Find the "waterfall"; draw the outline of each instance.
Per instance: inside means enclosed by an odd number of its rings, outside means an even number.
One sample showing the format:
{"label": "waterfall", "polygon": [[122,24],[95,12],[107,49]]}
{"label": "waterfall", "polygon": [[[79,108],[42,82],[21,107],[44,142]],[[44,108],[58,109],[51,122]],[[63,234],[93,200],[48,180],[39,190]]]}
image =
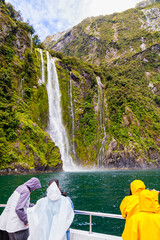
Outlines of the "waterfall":
{"label": "waterfall", "polygon": [[95,78],[97,79],[98,89],[98,109],[99,123],[99,127],[98,131],[102,137],[101,139],[102,139],[101,145],[99,150],[98,151],[98,159],[97,163],[99,167],[102,166],[103,160],[105,160],[105,150],[106,134],[105,124],[104,107],[104,103],[103,94],[102,85],[100,77]]}
{"label": "waterfall", "polygon": [[74,143],[75,133],[75,126],[74,128],[75,121],[74,117],[73,104],[72,88],[72,80],[70,75],[70,106],[71,120],[71,127],[72,141],[72,149],[73,155],[76,159],[75,141]]}
{"label": "waterfall", "polygon": [[70,155],[69,142],[67,136],[62,120],[62,113],[60,101],[61,100],[61,96],[59,86],[58,78],[55,65],[55,61],[54,59],[50,57],[49,53],[47,51],[47,84],[46,86],[48,95],[49,111],[49,115],[48,132],[50,135],[55,145],[59,147],[61,155],[61,158],[63,162],[63,170],[71,170],[74,168],[74,164]]}
{"label": "waterfall", "polygon": [[38,49],[39,52],[41,57],[41,84],[45,84],[45,77],[44,64],[43,51],[42,49]]}
{"label": "waterfall", "polygon": [[19,90],[19,96],[20,94],[23,100],[23,92],[24,94],[23,87],[23,81],[24,81],[23,77],[20,81]]}

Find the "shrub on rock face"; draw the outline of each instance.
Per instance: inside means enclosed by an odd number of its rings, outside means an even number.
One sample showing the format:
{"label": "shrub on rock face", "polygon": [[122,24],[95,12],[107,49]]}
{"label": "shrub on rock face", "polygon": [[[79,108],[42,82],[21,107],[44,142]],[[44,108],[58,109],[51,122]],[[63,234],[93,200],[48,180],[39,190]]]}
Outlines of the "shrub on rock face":
{"label": "shrub on rock face", "polygon": [[[61,93],[61,101],[63,117],[63,121],[69,137],[72,155],[79,164],[90,165],[97,164],[99,156],[103,153],[101,165],[113,167],[143,167],[150,163],[155,166],[159,166],[159,146],[160,118],[159,82],[160,50],[158,42],[160,36],[158,32],[141,31],[141,22],[137,19],[145,18],[140,9],[132,9],[119,14],[114,14],[110,16],[98,17],[84,20],[78,27],[73,29],[79,34],[77,39],[71,31],[64,36],[72,39],[72,44],[66,46],[64,53],[69,55],[72,51],[75,56],[66,57],[62,53],[50,50],[52,56],[60,59],[56,63]],[[0,116],[1,125],[0,132],[1,147],[0,152],[0,169],[8,168],[44,170],[61,168],[62,164],[59,150],[45,132],[48,122],[48,99],[45,84],[37,81],[41,78],[40,61],[40,53],[35,50],[35,46],[42,46],[38,38],[35,34],[33,48],[29,37],[34,31],[31,26],[21,21],[19,16],[14,9],[8,5],[3,6],[1,1],[1,16],[2,22],[0,52],[0,91],[1,95]],[[99,101],[97,77],[101,78],[102,96]],[[45,75],[47,80],[46,55],[44,53]],[[140,48],[143,40],[146,45],[144,51]],[[86,60],[91,63],[96,62],[97,66],[86,63],[82,59]],[[93,48],[93,44],[98,47]]]}
{"label": "shrub on rock face", "polygon": [[53,170],[58,168],[62,168],[62,164],[59,150],[51,140],[48,135],[44,130],[46,129],[48,117],[48,102],[46,90],[43,86],[38,86],[38,79],[40,78],[39,59],[33,45],[32,53],[31,48],[29,34],[34,32],[33,27],[23,22],[19,14],[15,10],[12,5],[8,4],[3,5],[2,0],[0,3],[0,11],[1,31],[0,56],[1,60],[0,65],[0,119],[1,123],[0,132],[0,140],[1,144],[0,151],[0,169],[10,169],[18,171],[22,171],[32,169],[36,169],[37,166],[42,166],[43,170],[50,168]]}

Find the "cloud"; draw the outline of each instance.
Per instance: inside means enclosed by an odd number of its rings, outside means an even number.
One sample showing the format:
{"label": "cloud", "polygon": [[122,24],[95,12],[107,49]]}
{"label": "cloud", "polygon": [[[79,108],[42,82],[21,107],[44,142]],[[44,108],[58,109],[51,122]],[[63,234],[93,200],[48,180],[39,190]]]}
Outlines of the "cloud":
{"label": "cloud", "polygon": [[115,12],[121,12],[125,10],[130,8],[135,7],[136,3],[140,2],[140,0],[88,0],[87,9],[85,13],[83,14],[85,17],[89,16],[93,16],[104,15],[111,14]]}
{"label": "cloud", "polygon": [[42,41],[44,40],[47,35],[52,35],[60,31],[66,30],[82,21],[85,18],[91,16],[95,16],[109,14],[122,11],[128,8],[134,7],[139,0],[80,0],[41,0],[37,1],[33,0],[5,0],[11,3],[15,8],[15,9],[20,11],[24,20],[25,21],[29,20],[30,24],[32,24],[37,33]]}

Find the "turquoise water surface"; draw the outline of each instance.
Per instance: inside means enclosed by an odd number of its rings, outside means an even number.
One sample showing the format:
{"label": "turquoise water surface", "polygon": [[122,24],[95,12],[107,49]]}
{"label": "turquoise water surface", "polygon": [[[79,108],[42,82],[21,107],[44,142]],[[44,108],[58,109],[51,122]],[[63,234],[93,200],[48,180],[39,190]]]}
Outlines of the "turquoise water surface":
{"label": "turquoise water surface", "polygon": [[[107,213],[120,214],[119,206],[122,200],[129,192],[129,188],[130,182],[136,179],[140,179],[143,180],[147,188],[152,188],[160,190],[160,170],[109,170],[107,171],[74,172],[47,173],[39,174],[17,175],[0,176],[0,203],[6,203],[8,198],[10,195],[18,185],[22,184],[33,176],[38,177],[41,182],[42,188],[31,193],[31,202],[36,203],[37,200],[43,196],[47,187],[49,180],[53,178],[59,179],[61,190],[66,191],[72,200],[76,210],[81,210],[99,212]],[[113,219],[98,217],[93,217],[92,219],[93,223],[92,227],[92,231],[120,236],[123,230],[125,221],[120,219]],[[89,216],[76,215],[73,223],[71,227],[74,228],[84,230],[89,230]]]}

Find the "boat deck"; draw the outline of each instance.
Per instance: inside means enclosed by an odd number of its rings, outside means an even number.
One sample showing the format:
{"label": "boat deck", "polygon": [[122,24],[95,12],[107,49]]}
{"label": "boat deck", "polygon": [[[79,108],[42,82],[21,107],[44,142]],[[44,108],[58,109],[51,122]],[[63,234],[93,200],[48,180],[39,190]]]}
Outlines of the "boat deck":
{"label": "boat deck", "polygon": [[[95,212],[82,211],[78,210],[74,210],[74,213],[77,214],[83,215],[87,215],[89,216],[89,220],[90,224],[89,231],[84,231],[75,229],[71,229],[71,240],[122,240],[122,238],[118,236],[104,234],[92,232],[92,216],[106,217],[109,218],[123,219],[121,215],[105,213]],[[0,204],[0,207],[4,207],[7,205],[5,204]]]}
{"label": "boat deck", "polygon": [[109,235],[97,233],[92,232],[92,233],[85,231],[73,229],[71,229],[71,240],[122,240],[122,238],[121,237]]}

